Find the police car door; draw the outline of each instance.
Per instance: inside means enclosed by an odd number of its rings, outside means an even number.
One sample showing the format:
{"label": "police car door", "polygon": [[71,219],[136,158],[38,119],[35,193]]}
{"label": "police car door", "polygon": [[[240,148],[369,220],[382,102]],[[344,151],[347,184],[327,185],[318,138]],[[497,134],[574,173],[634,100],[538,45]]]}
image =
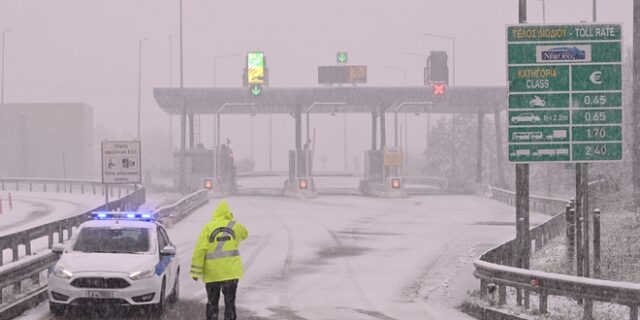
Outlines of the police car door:
{"label": "police car door", "polygon": [[[173,290],[173,286],[175,281],[176,265],[177,265],[175,256],[162,256],[160,253],[159,258],[158,266],[156,266],[156,273],[160,276],[164,273],[166,276],[166,280],[165,289],[168,290]],[[157,234],[159,250],[160,251],[167,246],[173,246],[168,237],[165,230],[159,226],[157,228]],[[172,291],[165,291],[170,292]]]}

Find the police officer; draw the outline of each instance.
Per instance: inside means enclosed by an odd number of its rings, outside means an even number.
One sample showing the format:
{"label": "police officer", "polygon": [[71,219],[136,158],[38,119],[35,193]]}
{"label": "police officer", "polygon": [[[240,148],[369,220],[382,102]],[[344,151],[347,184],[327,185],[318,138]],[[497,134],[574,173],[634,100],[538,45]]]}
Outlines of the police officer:
{"label": "police officer", "polygon": [[208,300],[206,308],[206,320],[217,320],[219,311],[218,303],[221,291],[224,296],[225,305],[224,320],[236,320],[235,300],[238,282],[243,275],[243,269],[238,247],[240,242],[246,239],[248,235],[246,228],[234,219],[226,200],[222,200],[212,215],[212,219],[203,228],[195,246],[193,253],[190,274],[195,281],[201,279],[205,282]]}

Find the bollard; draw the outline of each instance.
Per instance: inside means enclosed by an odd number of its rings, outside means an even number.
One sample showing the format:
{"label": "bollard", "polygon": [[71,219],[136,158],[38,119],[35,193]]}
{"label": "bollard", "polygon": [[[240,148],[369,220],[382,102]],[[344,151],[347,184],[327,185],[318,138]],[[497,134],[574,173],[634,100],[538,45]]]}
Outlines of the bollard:
{"label": "bollard", "polygon": [[545,289],[541,289],[539,295],[539,311],[542,315],[543,314],[547,313],[548,291]]}
{"label": "bollard", "polygon": [[8,193],[8,201],[9,209],[11,210],[13,209],[12,198],[12,194],[10,193]]}
{"label": "bollard", "polygon": [[568,204],[567,209],[568,209],[567,218],[569,222],[567,225],[567,255],[572,262],[574,258],[575,247],[576,243],[576,233],[575,214],[575,210]]}
{"label": "bollard", "polygon": [[576,234],[575,238],[576,244],[576,275],[580,277],[583,276],[583,270],[582,268],[584,263],[582,253],[583,253],[582,244],[583,228],[582,223],[583,225],[583,219],[580,213],[575,213]]}
{"label": "bollard", "polygon": [[501,306],[506,304],[506,285],[500,284],[498,288],[499,294],[499,298],[498,305]]}
{"label": "bollard", "polygon": [[33,186],[31,182],[29,184],[29,191],[32,192],[33,190]]}
{"label": "bollard", "polygon": [[96,187],[94,184],[92,187],[93,191],[93,195],[96,195]]}
{"label": "bollard", "polygon": [[58,192],[60,192],[60,187],[58,183],[56,183],[56,192],[60,193]]}
{"label": "bollard", "polygon": [[81,194],[84,194],[84,185],[82,184],[80,185],[81,189],[79,190],[81,190]]}
{"label": "bollard", "polygon": [[629,306],[630,310],[630,319],[633,320],[638,320],[638,305],[631,305]]}
{"label": "bollard", "polygon": [[601,273],[600,263],[601,261],[601,218],[600,213],[601,215],[600,209],[593,209],[593,238],[594,244],[593,242],[594,258],[594,273],[599,276]]}
{"label": "bollard", "polygon": [[[3,212],[2,201],[1,196],[0,198],[0,214],[4,213]],[[0,255],[1,257],[1,253]]]}
{"label": "bollard", "polygon": [[487,281],[485,279],[481,278],[480,281],[480,297],[483,298],[486,294],[485,290],[487,290],[486,285],[487,287]]}
{"label": "bollard", "polygon": [[45,183],[43,183],[43,191],[46,192],[47,192],[47,184]]}
{"label": "bollard", "polygon": [[593,320],[593,300],[589,299],[585,299],[584,302],[584,309],[583,320]]}

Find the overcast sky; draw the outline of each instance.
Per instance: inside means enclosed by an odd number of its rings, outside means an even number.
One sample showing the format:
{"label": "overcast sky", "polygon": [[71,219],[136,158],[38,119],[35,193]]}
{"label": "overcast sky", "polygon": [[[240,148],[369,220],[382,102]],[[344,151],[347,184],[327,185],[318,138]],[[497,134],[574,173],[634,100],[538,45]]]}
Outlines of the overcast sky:
{"label": "overcast sky", "polygon": [[[217,86],[240,86],[244,54],[251,50],[264,50],[270,72],[270,86],[317,86],[317,66],[335,64],[335,51],[348,51],[350,64],[367,64],[369,85],[402,85],[405,71],[408,85],[422,84],[423,58],[401,53],[410,52],[427,54],[430,50],[451,50],[451,41],[420,35],[425,32],[450,36],[456,38],[456,85],[461,86],[499,86],[505,83],[505,25],[517,23],[517,0],[262,0],[217,1],[213,0],[184,0],[184,82],[186,87],[209,87],[213,85],[213,57],[237,53],[242,55],[217,59]],[[178,50],[179,18],[179,0],[0,0],[0,30],[11,29],[6,35],[5,102],[85,102],[93,106],[96,125],[109,126],[123,138],[135,136],[137,92],[138,45],[140,39],[149,38],[143,45],[143,133],[159,127],[168,132],[168,120],[152,98],[152,87],[170,86],[170,38],[173,34],[173,86],[179,86]],[[591,20],[592,0],[546,0],[546,23],[572,23]],[[631,46],[632,0],[599,0],[598,21],[623,23],[625,47]],[[542,23],[542,0],[528,0],[528,23]],[[227,132],[230,136],[241,135],[248,122],[237,119],[224,124],[237,127]],[[410,124],[410,136],[424,136],[424,128]],[[354,135],[353,144],[367,146],[367,137]],[[245,156],[249,155],[246,140],[236,151]],[[255,119],[257,131],[265,130],[264,118]],[[283,118],[279,120],[288,131],[290,120]],[[203,132],[205,145],[210,144],[209,133]],[[370,122],[362,121],[357,126],[369,128]],[[292,146],[286,144],[280,153]]]}

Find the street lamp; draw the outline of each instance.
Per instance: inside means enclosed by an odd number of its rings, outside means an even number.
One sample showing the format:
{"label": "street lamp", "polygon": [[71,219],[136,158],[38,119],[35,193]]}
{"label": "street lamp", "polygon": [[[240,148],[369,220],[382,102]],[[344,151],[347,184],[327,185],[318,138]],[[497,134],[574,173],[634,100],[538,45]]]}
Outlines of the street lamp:
{"label": "street lamp", "polygon": [[546,24],[546,15],[545,0],[540,0],[542,3],[542,10],[543,20],[543,24]]}
{"label": "street lamp", "polygon": [[427,36],[432,37],[445,39],[452,40],[453,46],[452,53],[453,57],[452,66],[452,81],[454,87],[455,85],[455,56],[456,58],[455,49],[456,47],[455,42],[455,38],[453,37],[428,33],[422,33],[423,36]]}
{"label": "street lamp", "polygon": [[230,57],[241,56],[241,53],[235,53],[231,54],[222,55],[218,56],[214,56],[213,61],[214,61],[213,68],[213,86],[216,87],[216,69],[217,59],[222,58],[226,58]]}
{"label": "street lamp", "polygon": [[1,86],[0,93],[0,104],[4,104],[4,80],[5,66],[4,62],[5,52],[5,33],[6,33],[12,30],[10,29],[5,29],[2,33],[2,47],[1,68],[2,69],[1,76],[1,83],[0,88]]}
{"label": "street lamp", "polygon": [[138,74],[138,94],[137,117],[137,138],[140,142],[140,138],[141,116],[141,91],[142,69],[142,43],[148,40],[145,38],[140,40],[139,39],[138,62],[139,71]]}

